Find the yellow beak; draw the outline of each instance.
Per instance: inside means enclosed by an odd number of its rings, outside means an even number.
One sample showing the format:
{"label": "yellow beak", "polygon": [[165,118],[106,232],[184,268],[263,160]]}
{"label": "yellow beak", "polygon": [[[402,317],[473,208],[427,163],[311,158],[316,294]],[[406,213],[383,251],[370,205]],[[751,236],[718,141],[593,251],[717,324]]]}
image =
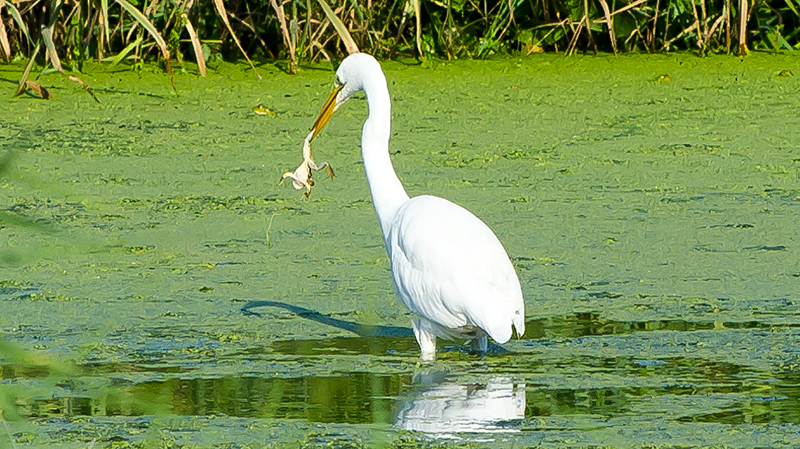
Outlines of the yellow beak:
{"label": "yellow beak", "polygon": [[336,107],[336,98],[339,92],[342,90],[343,86],[337,86],[334,90],[324,105],[320,114],[314,123],[311,130],[312,134],[311,140],[313,140],[333,115]]}

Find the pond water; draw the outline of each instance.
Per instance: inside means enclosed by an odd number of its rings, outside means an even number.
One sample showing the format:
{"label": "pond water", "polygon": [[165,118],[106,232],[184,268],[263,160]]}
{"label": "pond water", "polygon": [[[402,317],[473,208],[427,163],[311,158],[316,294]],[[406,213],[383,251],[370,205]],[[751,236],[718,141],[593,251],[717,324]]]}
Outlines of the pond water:
{"label": "pond water", "polygon": [[[26,96],[0,103],[0,148],[14,164],[2,174],[0,224],[0,447],[486,447],[693,447],[796,447],[800,442],[800,122],[800,76],[796,57],[756,54],[743,58],[674,54],[573,57],[546,55],[490,61],[459,61],[425,69],[408,62],[384,63],[393,99],[392,162],[410,194],[437,194],[469,208],[495,230],[517,268],[526,302],[526,334],[478,358],[455,342],[440,341],[438,362],[420,365],[407,311],[394,295],[387,258],[360,162],[360,128],[367,113],[364,99],[348,102],[314,142],[315,159],[332,163],[337,177],[318,176],[310,199],[277,180],[300,162],[302,141],[332,87],[333,72],[326,66],[307,67],[294,77],[265,65],[261,82],[243,65],[221,64],[205,80],[189,72],[176,75],[177,99],[165,75],[95,65],[81,77],[94,88],[100,103],[57,74],[39,80],[56,96],[47,102]],[[3,64],[0,74],[10,96],[23,67]],[[261,103],[277,114],[257,115],[252,109]]]}

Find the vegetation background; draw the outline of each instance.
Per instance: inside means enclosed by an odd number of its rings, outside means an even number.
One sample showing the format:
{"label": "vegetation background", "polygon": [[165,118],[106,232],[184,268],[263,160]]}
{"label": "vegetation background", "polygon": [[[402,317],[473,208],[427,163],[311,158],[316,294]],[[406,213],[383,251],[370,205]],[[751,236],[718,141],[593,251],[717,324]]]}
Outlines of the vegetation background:
{"label": "vegetation background", "polygon": [[763,1],[759,0],[15,0],[0,0],[0,55],[7,61],[36,58],[63,73],[62,60],[74,72],[81,72],[83,61],[94,60],[115,64],[125,61],[138,69],[145,60],[158,58],[170,74],[174,65],[189,60],[197,63],[198,69],[204,76],[209,59],[282,59],[288,61],[287,71],[292,72],[299,61],[332,60],[359,49],[386,59],[399,54],[418,58],[424,63],[431,58],[482,58],[497,54],[554,52],[657,52],[675,49],[691,50],[702,54],[718,52],[742,55],[751,50],[792,51],[799,47],[800,0]]}

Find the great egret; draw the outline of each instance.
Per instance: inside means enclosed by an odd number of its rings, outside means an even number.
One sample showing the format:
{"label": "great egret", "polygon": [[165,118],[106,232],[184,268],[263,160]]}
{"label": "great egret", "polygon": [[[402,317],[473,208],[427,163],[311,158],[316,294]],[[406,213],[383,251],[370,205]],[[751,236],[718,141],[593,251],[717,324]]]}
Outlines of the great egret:
{"label": "great egret", "polygon": [[392,276],[400,298],[415,315],[412,326],[421,350],[421,358],[426,361],[435,359],[436,337],[470,340],[472,349],[483,353],[487,351],[487,335],[502,345],[512,337],[512,325],[519,337],[524,334],[524,305],[520,284],[514,269],[501,243],[487,225],[467,210],[445,199],[426,195],[410,198],[394,171],[389,152],[391,105],[386,79],[379,63],[371,55],[356,53],[345,58],[336,72],[335,88],[314,124],[306,140],[313,140],[339,107],[353,95],[363,90],[367,99],[369,114],[362,131],[362,154],[365,172],[391,264]]}

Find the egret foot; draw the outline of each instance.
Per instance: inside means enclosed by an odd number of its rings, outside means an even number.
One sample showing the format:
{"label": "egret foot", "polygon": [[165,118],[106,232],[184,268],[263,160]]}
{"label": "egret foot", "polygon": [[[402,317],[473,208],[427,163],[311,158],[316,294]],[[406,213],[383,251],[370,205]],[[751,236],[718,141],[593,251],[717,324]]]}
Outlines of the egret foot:
{"label": "egret foot", "polygon": [[477,336],[470,341],[470,347],[472,352],[484,355],[488,352],[488,339],[485,333],[480,332]]}
{"label": "egret foot", "polygon": [[436,350],[436,335],[423,320],[422,318],[417,318],[412,323],[413,330],[421,350],[421,354],[420,356],[423,361],[431,361],[435,360]]}

